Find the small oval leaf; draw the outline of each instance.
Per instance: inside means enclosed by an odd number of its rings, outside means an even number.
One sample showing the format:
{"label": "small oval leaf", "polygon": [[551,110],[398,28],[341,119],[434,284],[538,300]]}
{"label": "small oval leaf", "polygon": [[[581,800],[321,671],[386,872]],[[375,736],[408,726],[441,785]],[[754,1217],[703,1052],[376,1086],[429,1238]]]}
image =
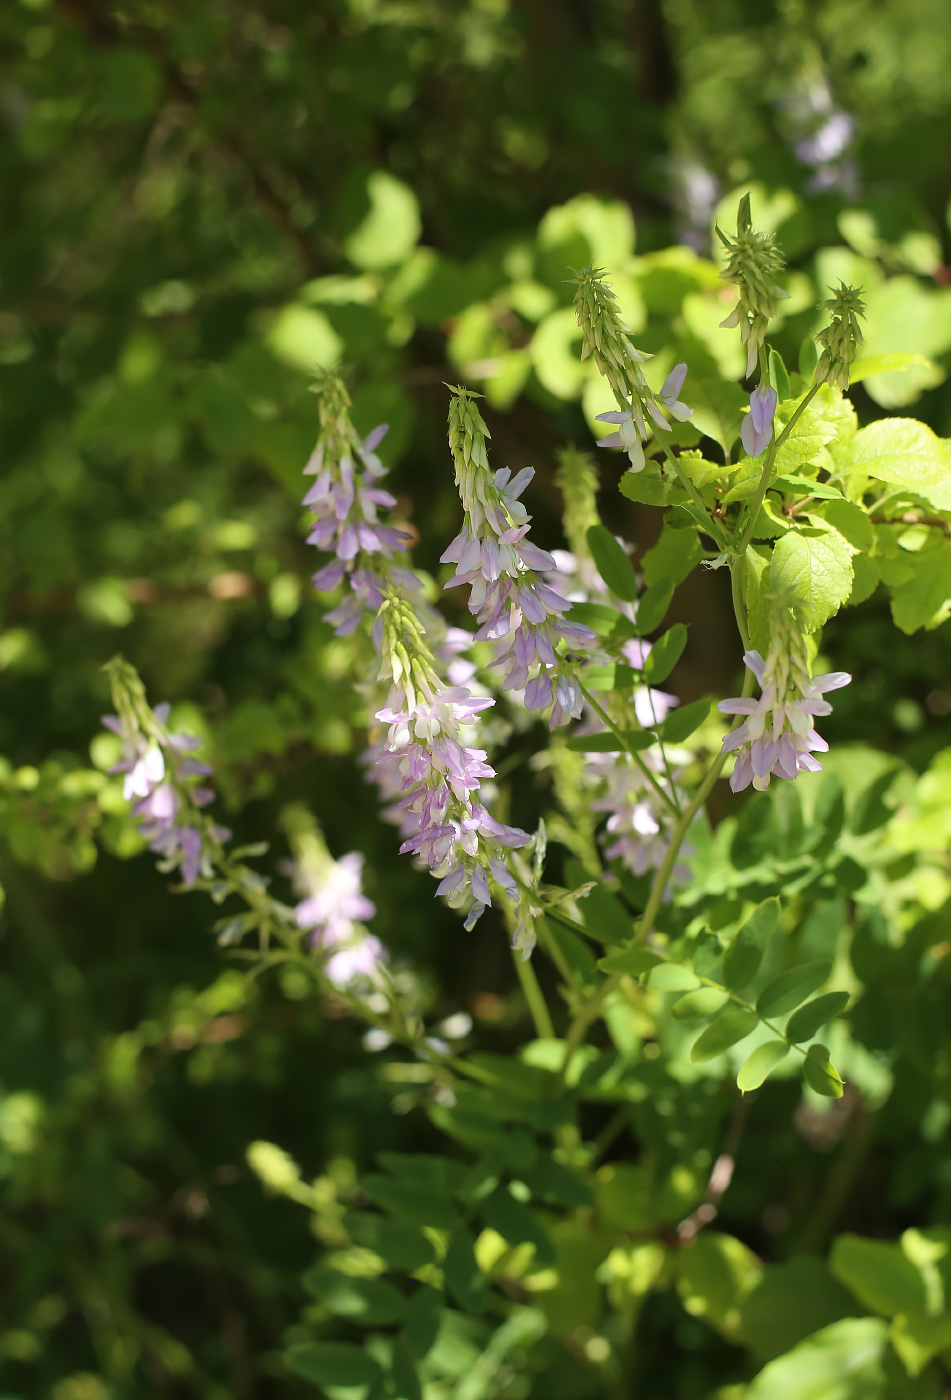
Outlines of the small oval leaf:
{"label": "small oval leaf", "polygon": [[701,987],[682,996],[670,1009],[671,1014],[676,1020],[690,1021],[704,1019],[716,1014],[723,1006],[726,1000],[726,994],[717,988]]}
{"label": "small oval leaf", "polygon": [[679,660],[685,648],[687,640],[687,627],[681,623],[675,623],[654,645],[644,664],[643,672],[646,680],[652,685],[660,684],[667,678]]}
{"label": "small oval leaf", "polygon": [[787,1055],[788,1047],[783,1041],[776,1040],[763,1043],[754,1049],[743,1065],[737,1077],[737,1085],[744,1094],[760,1087],[772,1071]]}
{"label": "small oval leaf", "polygon": [[724,1012],[703,1031],[691,1049],[690,1057],[693,1062],[699,1063],[715,1058],[749,1035],[758,1026],[758,1019],[754,1013],[743,1010]]}
{"label": "small oval leaf", "polygon": [[637,595],[637,582],[633,564],[624,549],[606,527],[597,523],[587,530],[587,543],[599,573],[607,587],[618,597],[627,602],[633,602]]}
{"label": "small oval leaf", "polygon": [[698,984],[698,979],[691,969],[681,965],[672,963],[665,963],[651,970],[645,984],[653,991],[683,991],[695,989]]}
{"label": "small oval leaf", "polygon": [[775,929],[779,918],[780,906],[778,898],[773,897],[762,902],[739,929],[724,954],[723,971],[724,984],[731,990],[739,990],[750,984],[759,970],[767,943]]}
{"label": "small oval leaf", "polygon": [[832,970],[832,963],[827,960],[816,960],[799,966],[782,973],[767,984],[758,997],[756,1007],[759,1014],[764,1017],[779,1016],[791,1011],[799,1006],[826,981]]}
{"label": "small oval leaf", "polygon": [[811,1039],[822,1026],[836,1017],[843,1011],[849,1000],[849,992],[830,992],[811,1001],[800,1007],[790,1018],[785,1029],[786,1038],[792,1043],[797,1044]]}
{"label": "small oval leaf", "polygon": [[707,700],[700,700],[676,709],[663,725],[661,731],[662,739],[668,743],[679,743],[684,741],[701,726],[709,714],[711,702]]}
{"label": "small oval leaf", "polygon": [[657,954],[646,947],[631,947],[605,956],[598,961],[598,967],[605,972],[625,974],[637,977],[661,965],[664,960]]}
{"label": "small oval leaf", "polygon": [[646,635],[660,627],[669,607],[675,587],[673,579],[664,575],[648,588],[637,602],[636,615],[637,626],[642,635]]}
{"label": "small oval leaf", "polygon": [[832,1064],[827,1047],[817,1043],[809,1047],[803,1066],[803,1075],[807,1085],[823,1097],[837,1098],[843,1095],[843,1082]]}

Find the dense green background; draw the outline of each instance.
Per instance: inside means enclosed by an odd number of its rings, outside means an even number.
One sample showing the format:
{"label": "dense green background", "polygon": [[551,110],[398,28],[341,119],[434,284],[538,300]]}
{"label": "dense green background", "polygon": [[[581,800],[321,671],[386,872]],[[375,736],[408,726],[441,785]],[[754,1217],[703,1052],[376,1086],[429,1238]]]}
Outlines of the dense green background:
{"label": "dense green background", "polygon": [[[381,908],[373,930],[420,969],[435,1017],[466,1008],[500,1046],[525,1029],[500,926],[488,916],[469,937],[396,852],[357,767],[352,648],[333,640],[308,589],[299,475],[317,430],[308,368],[345,358],[362,429],[387,418],[391,482],[420,535],[416,559],[432,570],[459,517],[444,434],[448,379],[465,378],[485,391],[497,462],[538,467],[532,508],[544,543],[560,540],[555,450],[588,440],[566,270],[594,257],[625,278],[640,346],[661,351],[674,331],[692,366],[739,376],[706,269],[676,243],[709,257],[712,214],[752,185],[756,219],[779,232],[790,257],[792,294],[776,342],[793,365],[825,282],[841,274],[868,286],[870,351],[921,351],[933,366],[869,380],[852,394],[860,417],[904,408],[951,436],[951,298],[946,211],[951,190],[951,12],[943,0],[338,0],[228,4],[19,0],[0,12],[0,822],[0,873],[7,895],[0,949],[0,1390],[15,1397],[286,1396],[313,1392],[284,1376],[276,1357],[314,1247],[297,1207],[266,1195],[244,1161],[250,1140],[278,1141],[312,1174],[427,1139],[422,1119],[390,1111],[391,1092],[348,1021],[329,1019],[291,984],[265,978],[249,991],[223,965],[202,896],[173,897],[137,845],[89,742],[109,701],[100,666],[120,647],[141,670],[153,700],[169,699],[210,742],[228,820],[240,835],[272,834],[289,799],[310,804],[336,853],[362,848]],[[836,1198],[824,1194],[838,1141],[792,1123],[793,1097],[783,1091],[760,1112],[746,1172],[725,1202],[725,1227],[779,1258],[820,1201],[821,1227],[888,1237],[948,1210],[951,1170],[941,1123],[916,1131],[927,1104],[906,1099]],[[823,648],[857,680],[837,701],[827,737],[872,742],[922,769],[949,738],[948,628],[902,637],[878,594],[827,628]],[[736,1353],[685,1313],[672,1294],[658,1300],[642,1371],[646,1398],[691,1400],[736,1377]],[[686,698],[735,688],[738,659],[723,576],[703,575],[678,594],[676,615],[702,623],[672,685]],[[824,191],[795,150],[836,109],[852,114],[855,133]],[[644,548],[658,526],[606,492],[605,517]]]}

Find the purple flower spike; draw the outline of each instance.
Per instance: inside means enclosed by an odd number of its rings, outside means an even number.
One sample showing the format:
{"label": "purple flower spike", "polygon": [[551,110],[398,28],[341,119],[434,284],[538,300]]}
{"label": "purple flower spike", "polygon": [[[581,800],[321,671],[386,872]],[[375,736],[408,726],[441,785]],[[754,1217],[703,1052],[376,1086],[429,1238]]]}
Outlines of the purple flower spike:
{"label": "purple flower spike", "polygon": [[771,387],[760,386],[751,393],[749,414],[744,418],[741,428],[741,440],[744,448],[750,457],[757,457],[766,450],[773,435],[773,423],[778,400],[777,391]]}
{"label": "purple flower spike", "polygon": [[761,686],[761,698],[732,697],[719,703],[721,713],[745,716],[744,722],[724,737],[721,751],[738,753],[730,786],[735,793],[751,785],[758,790],[767,790],[771,776],[793,781],[800,771],[820,771],[821,765],[813,754],[828,751],[828,746],[814,728],[813,718],[831,713],[832,706],[823,697],[826,692],[848,685],[852,676],[840,671],[811,677],[802,641],[787,617],[774,627],[769,652],[765,660],[757,650],[746,653],[743,660]]}

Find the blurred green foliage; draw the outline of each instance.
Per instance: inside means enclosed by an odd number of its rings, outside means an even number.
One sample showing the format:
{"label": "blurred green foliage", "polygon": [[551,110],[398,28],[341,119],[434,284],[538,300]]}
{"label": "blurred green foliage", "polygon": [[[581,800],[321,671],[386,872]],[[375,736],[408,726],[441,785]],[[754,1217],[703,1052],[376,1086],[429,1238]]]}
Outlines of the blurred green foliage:
{"label": "blurred green foliage", "polygon": [[[484,1146],[459,1131],[464,1105],[409,1113],[429,1098],[397,1057],[368,1058],[356,1026],[315,1009],[290,975],[248,983],[223,966],[199,895],[174,900],[149,861],[128,862],[141,845],[108,772],[115,755],[104,735],[88,743],[108,702],[100,665],[121,645],[177,720],[205,738],[229,820],[242,837],[273,829],[282,804],[303,800],[318,814],[335,853],[359,847],[386,897],[373,927],[423,974],[433,1015],[469,1011],[501,1054],[525,1027],[503,933],[489,918],[468,936],[397,855],[354,758],[353,647],[331,636],[309,591],[300,473],[317,433],[311,370],[343,357],[361,430],[389,420],[386,460],[433,573],[459,515],[444,436],[447,379],[465,378],[484,392],[499,461],[540,468],[535,508],[549,539],[556,538],[555,449],[588,440],[604,386],[581,361],[566,270],[593,259],[609,267],[628,322],[660,379],[679,358],[690,362],[684,446],[736,436],[741,398],[721,391],[743,373],[736,339],[716,330],[730,306],[717,269],[710,224],[730,224],[737,189],[751,188],[758,222],[781,237],[790,259],[776,342],[789,368],[821,319],[815,304],[837,278],[864,283],[869,305],[865,366],[852,397],[861,422],[908,407],[942,439],[951,435],[951,11],[942,0],[11,0],[0,12],[0,874],[7,895],[0,952],[0,1387],[12,1398],[99,1400],[360,1394],[394,1360],[396,1330],[376,1354],[350,1351],[328,1318],[397,1327],[412,1357],[425,1354],[426,1397],[614,1395],[598,1328],[605,1295],[630,1324],[641,1315],[635,1374],[647,1400],[931,1400],[948,1346],[947,542],[935,550],[935,586],[899,602],[912,535],[895,545],[891,601],[869,577],[866,600],[831,623],[828,650],[857,677],[827,724],[870,784],[851,820],[858,844],[832,869],[796,937],[808,957],[832,959],[856,999],[837,1062],[851,1087],[833,1112],[801,1099],[793,1079],[748,1103],[728,1093],[720,1072],[661,1068],[659,1042],[687,1062],[673,994],[652,992],[652,1020],[612,1028],[613,1053],[635,1056],[628,1104],[611,1083],[611,1063],[580,1067],[575,1107],[593,1134],[629,1109],[627,1159],[598,1179],[598,1209],[631,1239],[606,1258],[566,1174],[532,1182],[534,1144],[513,1132],[484,1202],[464,1172]],[[757,797],[711,836],[705,897],[728,925],[751,900],[793,876],[813,816]],[[385,1271],[413,1272],[418,1236],[380,1242],[379,1213],[456,1117],[460,1174],[430,1193],[457,1305],[419,1293],[413,1318],[403,1318]],[[736,669],[728,597],[715,574],[676,605],[703,610],[673,684],[687,700],[729,687]],[[683,1252],[662,1235],[698,1204],[726,1124],[743,1108],[741,1161],[716,1229]],[[605,493],[605,513],[642,551],[655,544],[653,514]],[[510,1182],[528,1182],[551,1216],[529,1252]],[[484,1275],[526,1306],[498,1327],[476,1313]],[[543,1042],[512,1092],[532,1100],[546,1074]]]}

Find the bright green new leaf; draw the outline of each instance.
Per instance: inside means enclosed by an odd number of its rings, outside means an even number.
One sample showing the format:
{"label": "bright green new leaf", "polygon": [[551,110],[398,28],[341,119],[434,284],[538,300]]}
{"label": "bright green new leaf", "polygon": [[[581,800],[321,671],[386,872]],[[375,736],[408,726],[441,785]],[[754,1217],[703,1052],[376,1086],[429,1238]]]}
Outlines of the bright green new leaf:
{"label": "bright green new leaf", "polygon": [[811,478],[793,475],[781,475],[771,480],[770,489],[780,489],[785,493],[804,497],[809,496],[823,499],[838,500],[843,499],[842,493],[835,488]]}
{"label": "bright green new leaf", "polygon": [[738,991],[749,985],[757,974],[768,942],[778,923],[780,911],[780,901],[774,897],[761,902],[740,928],[725,951],[723,965],[723,980],[728,989]]}
{"label": "bright green new leaf", "polygon": [[648,587],[637,601],[635,616],[639,632],[645,636],[654,631],[660,626],[670,605],[675,587],[673,579],[668,577],[661,577]]}
{"label": "bright green new leaf", "polygon": [[826,1327],[803,1340],[789,1352],[770,1362],[754,1379],[743,1400],[885,1400],[885,1376],[883,1361],[887,1340],[887,1325],[879,1318],[845,1318]]}
{"label": "bright green new leaf", "polygon": [[312,374],[317,368],[329,368],[336,364],[343,353],[344,345],[324,313],[313,308],[293,303],[279,312],[271,324],[266,337],[267,345],[276,357],[297,370]]}
{"label": "bright green new leaf", "polygon": [[830,992],[811,1001],[800,1007],[790,1018],[785,1029],[786,1036],[794,1045],[811,1039],[821,1027],[839,1015],[848,1003],[850,995],[846,992]]}
{"label": "bright green new leaf", "polygon": [[884,418],[874,422],[859,431],[851,441],[844,466],[848,470],[858,471],[876,480],[900,486],[928,498],[928,488],[946,485],[951,475],[947,455],[939,438],[924,424],[912,419]]}
{"label": "bright green new leaf", "polygon": [[847,601],[854,581],[851,554],[847,541],[835,529],[811,527],[799,532],[790,532],[778,540],[773,552],[770,568],[770,581],[774,590],[789,590],[798,598],[803,608],[803,619],[807,631],[815,631]]}
{"label": "bright green new leaf", "polygon": [[742,1010],[724,1012],[703,1031],[691,1048],[690,1057],[693,1062],[701,1063],[720,1055],[750,1034],[757,1027],[758,1021],[756,1014]]}
{"label": "bright green new leaf", "polygon": [[760,1087],[772,1071],[788,1055],[788,1047],[783,1041],[776,1040],[765,1042],[754,1049],[743,1065],[737,1077],[737,1084],[742,1093],[749,1092]]}
{"label": "bright green new leaf", "polygon": [[762,1275],[762,1265],[754,1253],[744,1244],[733,1236],[707,1229],[689,1247],[677,1251],[677,1288],[687,1312],[694,1316],[701,1317],[728,1337],[735,1338],[739,1330],[742,1304],[759,1282]]}
{"label": "bright green new leaf", "polygon": [[762,1017],[774,1017],[784,1015],[799,1006],[826,981],[833,967],[829,960],[816,960],[784,971],[766,985],[757,998],[756,1009]]}
{"label": "bright green new leaf", "polygon": [[860,504],[840,498],[827,500],[814,514],[831,525],[857,551],[866,552],[872,548],[874,541],[874,530],[867,511]]}
{"label": "bright green new leaf", "polygon": [[816,1043],[810,1046],[803,1063],[803,1076],[807,1085],[815,1092],[823,1097],[836,1098],[841,1097],[843,1092],[842,1080],[831,1061],[828,1049],[823,1045]]}
{"label": "bright green new leaf", "polygon": [[668,677],[684,651],[687,640],[687,627],[681,623],[676,623],[667,630],[653,646],[644,666],[645,680],[652,686],[660,685]]}
{"label": "bright green new leaf", "polygon": [[864,1306],[873,1311],[891,1317],[898,1313],[913,1313],[926,1310],[928,1305],[926,1285],[921,1273],[899,1244],[865,1238],[852,1234],[844,1234],[835,1239],[828,1262],[833,1275],[854,1293]]}
{"label": "bright green new leaf", "polygon": [[939,625],[951,614],[951,544],[942,539],[936,547],[923,549],[916,553],[905,556],[913,571],[910,578],[892,588],[891,610],[894,622],[906,635],[923,628],[930,630]]}
{"label": "bright green new leaf", "polygon": [[653,991],[684,991],[691,990],[698,985],[698,979],[691,969],[676,963],[664,963],[651,970],[646,980],[646,985]]}
{"label": "bright green new leaf", "polygon": [[637,595],[637,580],[630,558],[614,536],[603,525],[594,524],[587,531],[587,542],[599,574],[609,589],[624,601],[633,602]]}
{"label": "bright green new leaf", "polygon": [[931,369],[931,362],[922,354],[898,351],[896,352],[857,356],[849,370],[849,379],[851,384],[857,384],[870,377],[888,373],[896,373],[913,368]]}

